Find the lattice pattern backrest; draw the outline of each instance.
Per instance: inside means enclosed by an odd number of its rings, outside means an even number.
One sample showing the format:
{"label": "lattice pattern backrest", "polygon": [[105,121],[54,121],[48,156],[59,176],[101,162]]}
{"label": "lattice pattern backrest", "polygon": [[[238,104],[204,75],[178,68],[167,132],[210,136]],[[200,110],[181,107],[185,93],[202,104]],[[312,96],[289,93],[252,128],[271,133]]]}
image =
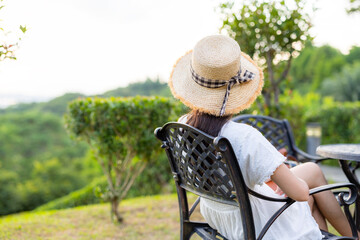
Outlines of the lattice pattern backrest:
{"label": "lattice pattern backrest", "polygon": [[237,122],[248,124],[259,130],[269,141],[273,146],[278,149],[285,148],[289,151],[291,150],[289,135],[284,125],[284,123],[278,120],[270,118],[266,118],[259,116],[249,116],[247,117],[242,118],[238,118]]}
{"label": "lattice pattern backrest", "polygon": [[178,175],[181,186],[186,189],[202,196],[208,197],[212,199],[229,201],[233,202],[234,195],[233,194],[234,188],[229,176],[229,172],[226,164],[222,160],[222,156],[220,152],[217,152],[213,144],[213,139],[209,138],[202,134],[191,129],[174,127],[167,130],[167,138],[169,145],[170,151],[173,157],[173,164]]}

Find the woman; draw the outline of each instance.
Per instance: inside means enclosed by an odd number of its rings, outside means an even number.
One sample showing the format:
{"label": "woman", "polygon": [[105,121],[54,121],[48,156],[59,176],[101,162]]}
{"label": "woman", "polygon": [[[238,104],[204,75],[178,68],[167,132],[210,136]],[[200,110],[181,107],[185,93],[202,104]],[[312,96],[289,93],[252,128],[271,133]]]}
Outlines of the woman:
{"label": "woman", "polygon": [[[241,52],[240,48],[236,41],[228,37],[220,35],[213,35],[205,38],[198,42],[193,49],[178,60],[173,69],[169,82],[172,94],[193,110],[178,121],[187,123],[213,136],[221,135],[229,139],[232,145],[245,180],[248,187],[262,194],[273,197],[284,194],[297,201],[278,218],[266,234],[264,239],[312,239],[321,239],[322,235],[319,229],[327,230],[326,219],[343,235],[351,236],[351,230],[346,218],[332,193],[328,191],[309,196],[309,189],[327,184],[322,172],[316,164],[308,163],[289,169],[284,164],[285,157],[278,152],[257,130],[245,124],[229,121],[233,115],[249,107],[261,93],[263,82],[263,72],[249,56]],[[228,239],[243,239],[242,225],[238,208],[202,198],[200,204],[201,213],[210,226],[216,229]],[[252,207],[256,232],[259,233],[266,222],[283,203],[268,202],[249,195]],[[275,191],[265,184],[263,184],[271,179],[279,186]]]}

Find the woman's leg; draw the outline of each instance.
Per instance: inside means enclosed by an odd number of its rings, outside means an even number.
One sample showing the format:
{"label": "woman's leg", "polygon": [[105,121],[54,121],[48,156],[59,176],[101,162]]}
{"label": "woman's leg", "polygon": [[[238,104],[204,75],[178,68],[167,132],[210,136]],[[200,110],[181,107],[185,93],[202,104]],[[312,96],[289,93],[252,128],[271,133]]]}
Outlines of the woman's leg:
{"label": "woman's leg", "polygon": [[[313,215],[315,219],[320,221],[319,226],[323,225],[320,214],[327,219],[330,223],[341,235],[346,236],[352,236],[351,229],[346,217],[342,211],[336,199],[331,191],[326,191],[313,195],[314,203],[311,205],[313,213],[315,211],[315,216]],[[291,171],[298,177],[304,180],[308,185],[310,189],[327,184],[327,182],[320,167],[317,164],[308,162],[310,163],[305,163],[292,168],[291,167]],[[318,209],[319,213],[314,208],[315,205]]]}
{"label": "woman's leg", "polygon": [[311,209],[312,215],[319,226],[319,228],[323,230],[328,231],[328,229],[327,224],[325,218],[320,211],[317,205],[313,196],[310,196],[309,201],[308,199],[308,204],[309,204]]}

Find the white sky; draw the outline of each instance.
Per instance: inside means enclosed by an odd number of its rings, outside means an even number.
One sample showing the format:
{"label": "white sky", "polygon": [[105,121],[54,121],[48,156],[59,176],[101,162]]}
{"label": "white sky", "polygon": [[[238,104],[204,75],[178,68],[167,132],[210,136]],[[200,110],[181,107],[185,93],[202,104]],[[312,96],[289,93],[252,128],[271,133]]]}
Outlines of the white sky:
{"label": "white sky", "polygon": [[[213,10],[220,0],[70,0],[4,0],[5,7],[0,12],[1,26],[13,32],[9,36],[18,36],[18,25],[27,25],[28,31],[20,43],[21,47],[16,54],[18,60],[14,61],[9,60],[0,62],[0,107],[6,105],[10,98],[22,96],[23,101],[26,97],[41,99],[53,98],[68,92],[80,92],[86,94],[95,94],[126,85],[131,82],[143,80],[147,77],[154,78],[158,76],[166,82],[173,65],[178,58],[194,46],[196,42],[205,36],[218,33],[221,24],[220,15]],[[327,43],[345,52],[353,45],[360,44],[360,14],[348,16],[345,11],[349,0],[319,0],[316,5],[319,9],[313,18],[315,42],[318,46]]]}

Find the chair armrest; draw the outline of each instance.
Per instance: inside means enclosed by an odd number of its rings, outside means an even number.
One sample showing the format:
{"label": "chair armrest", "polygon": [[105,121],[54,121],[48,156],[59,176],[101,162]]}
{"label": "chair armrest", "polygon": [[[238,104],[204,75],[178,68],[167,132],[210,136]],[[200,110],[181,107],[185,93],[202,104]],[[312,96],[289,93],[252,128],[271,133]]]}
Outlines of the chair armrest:
{"label": "chair armrest", "polygon": [[277,198],[271,197],[264,195],[263,195],[252,190],[248,188],[248,193],[258,198],[269,201],[278,202],[284,202],[288,203],[291,202],[295,202],[294,200],[288,197],[282,197]]}
{"label": "chair armrest", "polygon": [[331,184],[318,187],[311,189],[310,188],[309,194],[311,195],[325,191],[341,188],[349,188],[350,191],[345,196],[343,192],[339,193],[344,195],[340,198],[340,203],[344,205],[349,205],[355,202],[355,201],[357,197],[357,189],[355,185],[351,183],[340,183],[336,184]]}
{"label": "chair armrest", "polygon": [[332,158],[323,157],[309,154],[303,151],[297,147],[295,146],[293,146],[294,149],[298,155],[299,155],[297,160],[300,162],[309,162],[309,161],[318,163],[319,162],[325,160],[330,159]]}
{"label": "chair armrest", "polygon": [[[347,194],[346,198],[343,200],[345,200],[345,204],[349,205],[355,202],[357,195],[357,189],[355,185],[351,183],[338,183],[336,184],[331,184],[325,185],[311,189],[310,188],[309,195],[311,195],[316,194],[325,191],[342,188],[349,188],[350,190]],[[289,202],[294,201],[294,200],[288,197],[276,198],[270,197],[256,192],[250,189],[248,189],[249,194],[264,200],[278,202]],[[343,193],[344,192],[340,192],[339,194]]]}

